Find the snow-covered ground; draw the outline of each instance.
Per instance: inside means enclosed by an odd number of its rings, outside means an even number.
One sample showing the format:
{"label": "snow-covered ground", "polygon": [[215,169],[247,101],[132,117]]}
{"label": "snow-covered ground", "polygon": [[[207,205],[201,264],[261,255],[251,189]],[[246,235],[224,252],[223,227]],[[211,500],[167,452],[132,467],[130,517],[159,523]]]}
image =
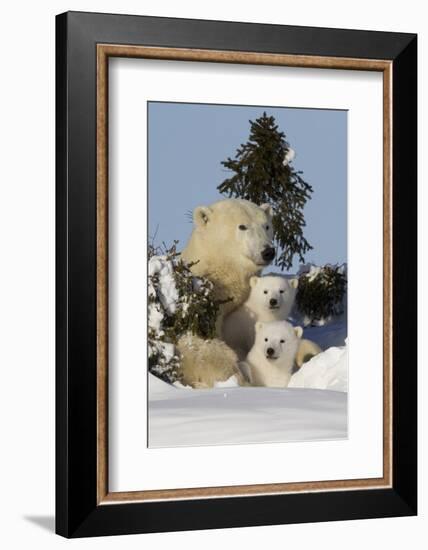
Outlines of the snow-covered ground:
{"label": "snow-covered ground", "polygon": [[218,388],[211,390],[195,390],[178,388],[167,384],[150,375],[149,430],[149,447],[167,447],[276,442],[347,438],[347,393],[325,390],[288,388],[283,389],[240,387]]}
{"label": "snow-covered ground", "polygon": [[[234,377],[210,390],[199,390],[168,384],[149,373],[149,447],[166,447],[212,445],[342,439],[347,437],[347,391],[348,381],[346,312],[338,318],[322,320],[317,327],[306,326],[309,322],[295,311],[292,316],[293,325],[305,326],[303,337],[315,341],[324,351],[312,359],[292,376],[289,387],[282,389],[258,387],[239,387]],[[164,256],[154,256],[150,261],[149,272],[152,277],[156,275],[160,304],[151,303],[149,307],[149,325],[158,339],[151,342],[150,352],[155,354],[162,350],[166,365],[158,365],[158,375],[168,371],[168,361],[175,356],[175,348],[173,344],[163,342],[163,315],[175,313],[179,297],[174,279],[172,262]],[[149,295],[153,296],[155,292],[153,281],[149,284]],[[318,268],[312,267],[310,273],[314,274]]]}
{"label": "snow-covered ground", "polygon": [[[342,439],[347,437],[347,346],[331,347],[312,359],[293,375],[288,388],[282,389],[247,387],[238,387],[236,381],[232,379],[212,390],[196,390],[168,384],[149,374],[149,447],[166,447],[233,444]],[[329,329],[327,325],[315,329],[330,337],[335,334],[336,339],[345,332],[342,326]]]}

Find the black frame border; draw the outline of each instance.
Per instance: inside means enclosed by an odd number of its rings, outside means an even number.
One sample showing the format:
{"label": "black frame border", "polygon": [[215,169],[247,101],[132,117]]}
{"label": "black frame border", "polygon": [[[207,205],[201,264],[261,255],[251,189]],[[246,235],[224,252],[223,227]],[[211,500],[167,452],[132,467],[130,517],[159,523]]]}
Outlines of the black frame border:
{"label": "black frame border", "polygon": [[[75,537],[327,521],[416,515],[417,511],[417,121],[417,36],[413,34],[347,30],[75,12],[67,12],[56,17],[56,389],[56,533],[66,537]],[[97,505],[96,256],[96,43],[239,51],[384,60],[392,61],[393,81],[393,234],[392,238],[393,258],[393,486],[389,489],[369,489],[173,501],[108,504]]]}

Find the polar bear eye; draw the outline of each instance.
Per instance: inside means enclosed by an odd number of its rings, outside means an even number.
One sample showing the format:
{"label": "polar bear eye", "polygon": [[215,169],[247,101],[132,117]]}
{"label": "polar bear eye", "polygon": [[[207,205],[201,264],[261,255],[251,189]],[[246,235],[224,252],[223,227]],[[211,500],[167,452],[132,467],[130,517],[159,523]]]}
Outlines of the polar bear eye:
{"label": "polar bear eye", "polygon": [[269,230],[269,225],[266,225],[266,230]]}
{"label": "polar bear eye", "polygon": [[266,290],[264,290],[264,294],[268,294],[268,291]]}
{"label": "polar bear eye", "polygon": [[285,343],[285,340],[282,339],[281,341],[280,339],[280,343]]}
{"label": "polar bear eye", "polygon": [[284,290],[280,290],[280,294],[283,294],[284,292]]}
{"label": "polar bear eye", "polygon": [[268,338],[263,339],[266,341],[264,342],[268,342]]}
{"label": "polar bear eye", "polygon": [[247,230],[247,226],[242,224],[240,226],[239,224],[239,229],[243,231]]}

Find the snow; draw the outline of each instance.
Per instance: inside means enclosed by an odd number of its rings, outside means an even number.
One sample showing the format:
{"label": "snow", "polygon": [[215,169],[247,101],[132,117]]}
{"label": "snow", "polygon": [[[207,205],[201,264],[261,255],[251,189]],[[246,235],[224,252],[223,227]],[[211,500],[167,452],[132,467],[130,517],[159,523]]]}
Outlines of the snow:
{"label": "snow", "polygon": [[300,368],[292,377],[288,387],[311,388],[347,392],[348,386],[348,357],[347,346],[343,347],[331,347],[322,353],[314,357]]}
{"label": "snow", "polygon": [[149,321],[148,320],[149,327],[153,329],[157,334],[161,335],[164,333],[161,329],[163,317],[162,311],[157,307],[155,303],[150,303],[148,309],[149,313],[148,317]]}
{"label": "snow", "polygon": [[167,447],[263,443],[272,442],[343,439],[347,437],[347,393],[324,390],[288,388],[284,389],[239,387],[204,390],[181,389],[156,380],[154,384],[150,379],[149,424],[149,447]]}
{"label": "snow", "polygon": [[149,300],[148,309],[148,324],[152,334],[148,344],[149,357],[159,356],[163,359],[159,361],[154,369],[159,374],[165,375],[170,370],[174,358],[176,358],[176,349],[174,344],[163,341],[164,334],[163,325],[165,315],[171,315],[175,313],[179,296],[174,277],[174,269],[173,262],[165,256],[154,256],[149,260],[148,271],[148,293],[150,298],[158,298],[159,302]]}
{"label": "snow", "polygon": [[334,318],[322,326],[321,327],[313,326],[315,327],[309,326],[304,328],[303,338],[311,340],[315,342],[324,350],[326,350],[331,347],[344,347],[347,336],[347,322],[346,315],[344,315],[339,318]]}
{"label": "snow", "polygon": [[177,391],[177,387],[171,384],[165,382],[159,378],[150,373],[149,372],[148,379],[149,401],[151,402],[157,399],[162,399],[168,394],[173,394]]}
{"label": "snow", "polygon": [[[322,273],[322,269],[320,266],[310,265],[309,270],[306,274],[305,276],[308,278],[309,282],[312,282],[316,277]],[[300,272],[302,272],[301,269]]]}
{"label": "snow", "polygon": [[[178,292],[175,284],[173,263],[164,256],[154,256],[150,259],[148,269],[149,277],[158,276],[159,280],[159,285],[158,296],[167,314],[173,314],[176,309],[176,303],[178,299]],[[149,295],[151,295],[155,292],[153,285],[149,285]]]}
{"label": "snow", "polygon": [[148,321],[149,327],[153,329],[159,336],[163,336],[162,324],[164,313],[173,314],[176,309],[176,305],[178,298],[178,293],[175,282],[173,265],[171,260],[169,260],[164,256],[154,256],[150,259],[148,268],[149,280],[149,287],[148,292],[150,297],[156,296],[156,291],[150,277],[157,276],[159,281],[158,290],[158,297],[164,309],[164,312],[159,308],[155,302],[149,303],[149,310]]}
{"label": "snow", "polygon": [[329,265],[333,267],[339,267],[339,272],[346,275],[347,271],[347,263],[337,264],[326,264],[326,266],[317,266],[316,264],[310,263],[300,264],[297,274],[298,277],[303,274],[307,276],[311,281],[319,274],[323,271],[323,267],[325,267]]}
{"label": "snow", "polygon": [[275,442],[342,439],[347,437],[347,346],[330,348],[312,359],[293,375],[288,388],[281,389],[253,387],[239,387],[236,378],[232,377],[211,390],[194,390],[178,384],[170,385],[149,374],[149,447],[166,447],[260,443]]}
{"label": "snow", "polygon": [[[148,422],[150,447],[169,447],[236,444],[343,439],[347,437],[347,395],[348,385],[347,316],[345,311],[343,315],[326,320],[322,326],[305,326],[303,337],[313,340],[325,351],[313,358],[292,376],[289,387],[282,389],[259,387],[240,387],[235,376],[224,382],[219,382],[214,389],[197,390],[184,386],[178,382],[170,385],[149,373],[149,393]],[[174,280],[172,263],[164,257],[156,256],[149,262],[149,275],[158,275],[162,306],[172,314],[175,310],[178,295]],[[149,325],[161,334],[162,313],[157,310],[154,304],[149,305]],[[158,341],[155,345],[162,345],[164,354],[171,358],[175,352],[174,345]],[[319,268],[307,265],[306,269],[310,277],[316,276]],[[292,322],[297,325],[304,324],[302,319],[293,312]],[[155,291],[149,288],[149,293]]]}
{"label": "snow", "polygon": [[284,157],[283,164],[286,165],[293,161],[296,155],[295,151],[292,149],[290,147]]}
{"label": "snow", "polygon": [[216,388],[222,388],[235,387],[239,386],[237,377],[234,375],[227,380],[222,382],[218,381],[215,385]]}

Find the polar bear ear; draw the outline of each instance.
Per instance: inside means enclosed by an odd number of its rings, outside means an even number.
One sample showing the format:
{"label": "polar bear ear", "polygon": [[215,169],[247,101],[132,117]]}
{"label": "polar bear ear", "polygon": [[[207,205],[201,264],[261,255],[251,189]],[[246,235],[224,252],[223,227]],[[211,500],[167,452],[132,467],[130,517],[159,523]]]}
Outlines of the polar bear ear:
{"label": "polar bear ear", "polygon": [[193,218],[194,222],[197,227],[205,227],[210,219],[210,218],[212,214],[212,210],[208,207],[204,206],[199,206],[194,209],[193,216]]}
{"label": "polar bear ear", "polygon": [[252,276],[249,281],[250,283],[250,287],[253,288],[257,285],[257,280],[258,282],[259,277],[255,276]]}
{"label": "polar bear ear", "polygon": [[290,287],[296,289],[298,286],[298,282],[299,282],[298,278],[294,278],[289,280]]}
{"label": "polar bear ear", "polygon": [[255,331],[257,332],[263,327],[263,323],[259,321],[255,323]]}
{"label": "polar bear ear", "polygon": [[294,329],[297,338],[301,339],[300,338],[302,337],[303,333],[303,328],[299,326],[294,327]]}
{"label": "polar bear ear", "polygon": [[274,213],[273,209],[270,204],[266,203],[264,205],[263,203],[260,207],[268,216],[272,218]]}

